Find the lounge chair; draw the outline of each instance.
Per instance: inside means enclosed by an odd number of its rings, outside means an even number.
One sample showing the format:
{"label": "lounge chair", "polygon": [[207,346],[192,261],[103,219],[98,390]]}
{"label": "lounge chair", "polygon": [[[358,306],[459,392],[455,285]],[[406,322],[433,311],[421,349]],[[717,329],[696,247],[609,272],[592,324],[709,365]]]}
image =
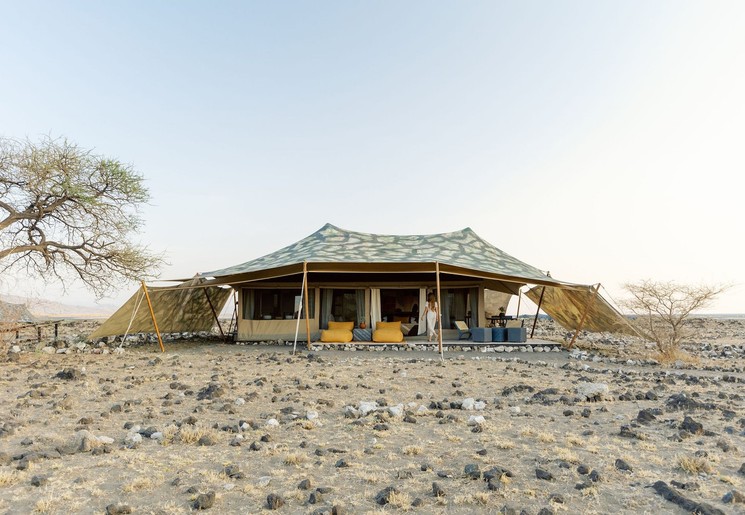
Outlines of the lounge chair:
{"label": "lounge chair", "polygon": [[458,340],[465,339],[469,340],[472,338],[472,334],[467,324],[463,321],[455,321],[454,324],[458,332]]}

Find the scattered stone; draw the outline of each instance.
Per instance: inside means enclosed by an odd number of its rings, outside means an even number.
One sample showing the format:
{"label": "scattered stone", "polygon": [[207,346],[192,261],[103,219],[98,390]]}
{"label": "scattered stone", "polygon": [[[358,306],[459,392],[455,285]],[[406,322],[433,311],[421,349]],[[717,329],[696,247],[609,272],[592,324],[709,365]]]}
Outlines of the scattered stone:
{"label": "scattered stone", "polygon": [[411,505],[413,507],[419,507],[423,505],[424,503],[424,502],[421,498],[417,497],[418,498],[415,498]]}
{"label": "scattered stone", "polygon": [[475,480],[481,479],[481,470],[477,464],[467,464],[464,469],[465,476]]}
{"label": "scattered stone", "polygon": [[724,515],[726,514],[722,511],[705,503],[697,503],[683,496],[670,487],[663,481],[657,481],[651,486],[655,491],[659,495],[665,499],[679,506],[684,510],[702,515]]}
{"label": "scattered stone", "polygon": [[205,494],[199,494],[193,504],[193,508],[197,510],[203,510],[211,508],[214,504],[215,500],[215,494],[214,490],[209,492]]}
{"label": "scattered stone", "polygon": [[615,460],[615,468],[622,471],[627,471],[632,472],[633,468],[624,460],[619,458]]}
{"label": "scattered stone", "polygon": [[197,400],[213,400],[222,397],[225,393],[222,387],[217,383],[211,383],[206,387],[200,389],[197,395]]}
{"label": "scattered stone", "polygon": [[285,503],[284,499],[280,496],[276,494],[269,494],[266,501],[267,505],[270,510],[276,510],[282,507]]}
{"label": "scattered stone", "polygon": [[656,420],[656,416],[652,412],[652,411],[648,409],[644,409],[639,412],[636,419],[639,423],[643,424],[647,424]]}
{"label": "scattered stone", "polygon": [[700,435],[704,433],[703,425],[693,420],[690,416],[686,416],[681,424],[679,428],[688,432],[694,435]]}
{"label": "scattered stone", "polygon": [[217,441],[215,437],[208,433],[209,434],[205,434],[201,437],[200,438],[197,443],[198,446],[213,446],[217,444]]}
{"label": "scattered stone", "polygon": [[595,483],[599,482],[601,478],[599,472],[594,469],[589,473],[588,477],[591,482]]}
{"label": "scattered stone", "polygon": [[580,464],[577,468],[577,472],[581,475],[585,475],[589,474],[590,470],[586,465],[582,464]]}
{"label": "scattered stone", "polygon": [[245,475],[240,469],[239,465],[227,465],[223,470],[223,474],[228,477],[234,479],[241,479],[245,477]]}
{"label": "scattered stone", "polygon": [[49,482],[48,477],[39,475],[36,475],[32,477],[31,481],[31,485],[37,487],[44,486],[48,484]]}
{"label": "scattered stone", "polygon": [[436,497],[444,497],[445,493],[440,484],[436,482],[432,482],[432,487],[433,495]]}
{"label": "scattered stone", "polygon": [[124,515],[132,513],[132,509],[129,505],[125,504],[121,504],[117,503],[118,504],[111,504],[106,507],[106,515]]}
{"label": "scattered stone", "polygon": [[81,377],[81,373],[79,370],[72,368],[66,368],[61,371],[57,373],[55,377],[60,379],[69,380],[79,380]]}
{"label": "scattered stone", "polygon": [[310,479],[303,479],[298,485],[298,489],[303,490],[310,490],[312,487],[312,483]]}
{"label": "scattered stone", "polygon": [[335,465],[336,468],[346,468],[350,467],[349,463],[344,459],[341,459],[337,461]]}
{"label": "scattered stone", "polygon": [[309,504],[318,504],[322,502],[323,500],[323,496],[320,492],[316,491],[312,492],[311,492],[308,500]]}
{"label": "scattered stone", "polygon": [[384,505],[389,504],[391,495],[400,493],[394,486],[389,486],[382,490],[376,494],[375,499],[376,503],[380,505]]}
{"label": "scattered stone", "polygon": [[606,396],[609,391],[608,385],[604,383],[582,383],[576,387],[577,395],[583,400],[596,402],[605,400]]}
{"label": "scattered stone", "polygon": [[539,468],[536,468],[535,471],[536,477],[539,479],[545,480],[549,481],[554,479],[553,475],[549,472]]}
{"label": "scattered stone", "polygon": [[745,504],[745,495],[735,490],[731,490],[733,491],[728,492],[723,496],[722,501],[725,504],[737,503],[738,504]]}

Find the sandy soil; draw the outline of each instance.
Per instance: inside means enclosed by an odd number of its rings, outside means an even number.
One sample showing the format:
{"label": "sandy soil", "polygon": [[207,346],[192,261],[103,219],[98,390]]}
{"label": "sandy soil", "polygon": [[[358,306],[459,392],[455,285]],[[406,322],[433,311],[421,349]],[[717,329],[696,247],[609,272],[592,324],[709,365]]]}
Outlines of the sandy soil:
{"label": "sandy soil", "polygon": [[[269,510],[268,495],[281,497],[280,513],[383,513],[405,511],[424,513],[688,513],[697,502],[713,513],[745,513],[745,431],[744,374],[700,366],[692,369],[576,359],[566,352],[504,355],[448,352],[444,363],[433,353],[417,351],[379,353],[328,351],[291,355],[287,347],[177,343],[162,355],[153,345],[126,348],[120,353],[47,354],[29,351],[3,357],[0,396],[0,513],[103,513],[182,513],[205,506],[217,513],[257,513]],[[694,504],[682,507],[656,493],[652,485],[662,480]],[[740,353],[726,361],[729,368],[743,370],[745,361]],[[483,422],[469,426],[470,417],[483,416]],[[728,343],[743,336],[727,333]]]}

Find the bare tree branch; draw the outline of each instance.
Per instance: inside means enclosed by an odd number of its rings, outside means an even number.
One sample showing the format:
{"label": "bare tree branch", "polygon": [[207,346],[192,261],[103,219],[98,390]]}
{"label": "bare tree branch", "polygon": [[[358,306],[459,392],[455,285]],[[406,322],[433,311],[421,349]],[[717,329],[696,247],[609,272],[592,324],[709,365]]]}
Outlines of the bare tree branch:
{"label": "bare tree branch", "polygon": [[132,238],[144,225],[138,210],[149,198],[142,176],[117,160],[95,155],[64,139],[47,138],[40,141],[0,139],[0,269],[4,272],[20,271],[45,279],[51,277],[64,283],[72,277],[81,280],[100,297],[125,280],[152,279],[163,262],[162,257],[133,242]]}
{"label": "bare tree branch", "polygon": [[714,298],[726,290],[728,286],[712,286],[706,285],[696,286],[682,285],[671,282],[657,282],[645,280],[638,283],[625,284],[624,287],[632,297],[623,302],[623,305],[637,315],[637,322],[648,336],[657,346],[659,352],[663,355],[670,355],[679,348],[681,343],[690,333],[686,326],[686,322],[692,313],[709,305]]}

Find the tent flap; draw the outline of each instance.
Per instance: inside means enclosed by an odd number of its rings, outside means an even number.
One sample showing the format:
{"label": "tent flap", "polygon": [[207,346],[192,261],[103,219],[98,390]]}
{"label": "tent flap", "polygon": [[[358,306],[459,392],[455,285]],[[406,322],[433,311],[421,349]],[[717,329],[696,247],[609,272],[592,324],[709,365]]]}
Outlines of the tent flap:
{"label": "tent flap", "polygon": [[[212,307],[219,314],[231,294],[231,289],[214,286],[206,287],[200,285],[204,283],[204,279],[199,278],[190,280],[173,287],[147,287],[160,332],[165,333],[210,331],[215,323]],[[90,340],[102,337],[136,333],[151,333],[155,331],[148,305],[141,287],[131,298],[89,336]]]}
{"label": "tent flap", "polygon": [[621,313],[620,313],[590,286],[580,289],[565,289],[547,286],[535,286],[525,294],[534,303],[538,304],[543,290],[543,298],[540,304],[540,309],[551,316],[556,322],[569,331],[574,331],[579,327],[583,314],[588,310],[582,329],[592,332],[608,332],[621,333],[633,336],[639,336],[626,319]]}

